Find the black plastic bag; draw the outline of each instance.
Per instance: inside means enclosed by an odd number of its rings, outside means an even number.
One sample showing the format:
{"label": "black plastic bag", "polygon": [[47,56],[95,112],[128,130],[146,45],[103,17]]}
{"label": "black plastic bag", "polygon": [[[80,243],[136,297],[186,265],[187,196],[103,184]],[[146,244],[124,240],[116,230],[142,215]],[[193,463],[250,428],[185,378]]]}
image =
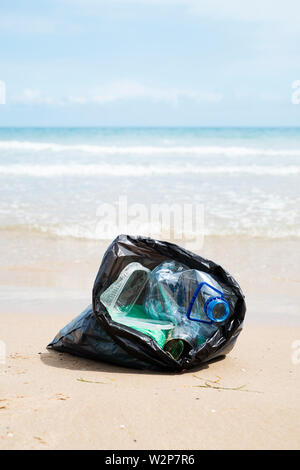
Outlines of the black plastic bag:
{"label": "black plastic bag", "polygon": [[[121,235],[114,240],[105,253],[93,287],[93,304],[58,333],[54,340],[49,344],[48,348],[90,358],[130,367],[154,370],[177,371],[188,369],[229,353],[241,331],[246,309],[243,293],[234,278],[220,266],[174,244],[140,236],[133,236]],[[113,321],[98,297],[116,280],[123,269],[130,263],[135,261],[152,270],[165,260],[174,260],[191,268],[206,272],[214,276],[236,295],[236,300],[233,313],[212,336],[196,349],[191,350],[177,361],[159,347],[157,343],[150,337],[134,329]]]}

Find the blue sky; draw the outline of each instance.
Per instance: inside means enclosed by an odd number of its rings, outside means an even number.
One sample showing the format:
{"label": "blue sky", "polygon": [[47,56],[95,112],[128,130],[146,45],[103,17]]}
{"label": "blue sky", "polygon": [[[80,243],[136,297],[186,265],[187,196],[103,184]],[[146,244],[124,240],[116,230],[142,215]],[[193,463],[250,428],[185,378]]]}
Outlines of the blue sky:
{"label": "blue sky", "polygon": [[6,83],[6,104],[0,106],[0,126],[7,126],[86,126],[90,125],[153,126],[256,126],[300,126],[300,106],[291,103],[292,83],[300,77],[300,3],[294,0],[259,0],[245,1],[195,0],[20,0],[0,0],[0,79]]}

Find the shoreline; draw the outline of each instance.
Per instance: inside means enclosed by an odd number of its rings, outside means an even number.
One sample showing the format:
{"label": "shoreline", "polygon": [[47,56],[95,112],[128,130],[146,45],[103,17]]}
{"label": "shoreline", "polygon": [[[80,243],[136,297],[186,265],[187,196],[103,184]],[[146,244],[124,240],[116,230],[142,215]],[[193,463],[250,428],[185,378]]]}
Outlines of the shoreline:
{"label": "shoreline", "polygon": [[[26,234],[12,236],[10,232],[0,231],[1,262],[0,271],[0,291],[1,311],[28,312],[55,312],[57,303],[65,307],[65,312],[77,316],[91,301],[93,284],[105,251],[111,241],[90,241],[50,237],[46,235]],[[196,247],[195,252],[204,257],[213,260],[225,268],[239,283],[245,295],[248,313],[246,317],[256,322],[263,323],[272,322],[293,325],[300,325],[300,265],[296,254],[298,250],[298,241],[291,239],[262,239],[222,238],[206,237],[202,248]]]}

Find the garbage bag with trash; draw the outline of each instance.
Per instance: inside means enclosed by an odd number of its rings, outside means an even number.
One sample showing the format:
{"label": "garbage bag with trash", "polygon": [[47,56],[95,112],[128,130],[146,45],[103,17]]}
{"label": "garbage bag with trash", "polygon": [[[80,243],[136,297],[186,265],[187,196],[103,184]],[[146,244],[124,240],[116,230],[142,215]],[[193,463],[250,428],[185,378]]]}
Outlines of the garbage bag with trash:
{"label": "garbage bag with trash", "polygon": [[130,367],[157,370],[182,371],[227,354],[232,349],[242,328],[246,308],[243,294],[238,284],[232,276],[219,265],[172,243],[136,236],[121,235],[114,240],[105,253],[93,287],[92,305],[59,332],[47,348]]}

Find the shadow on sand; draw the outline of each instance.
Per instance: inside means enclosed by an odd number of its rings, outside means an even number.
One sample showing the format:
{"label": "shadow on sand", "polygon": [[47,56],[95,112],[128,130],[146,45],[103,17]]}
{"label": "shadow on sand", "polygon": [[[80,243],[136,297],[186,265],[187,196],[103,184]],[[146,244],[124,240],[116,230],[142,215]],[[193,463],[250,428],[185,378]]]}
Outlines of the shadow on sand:
{"label": "shadow on sand", "polygon": [[[40,354],[40,358],[43,363],[48,366],[58,368],[80,371],[103,372],[117,374],[115,373],[153,375],[178,375],[178,372],[152,371],[122,367],[123,366],[116,365],[109,363],[97,361],[91,359],[87,359],[76,356],[73,356],[67,353],[62,353],[50,350]],[[221,356],[203,364],[190,370],[183,371],[185,374],[194,373],[208,368],[210,364],[224,360],[226,356]]]}

